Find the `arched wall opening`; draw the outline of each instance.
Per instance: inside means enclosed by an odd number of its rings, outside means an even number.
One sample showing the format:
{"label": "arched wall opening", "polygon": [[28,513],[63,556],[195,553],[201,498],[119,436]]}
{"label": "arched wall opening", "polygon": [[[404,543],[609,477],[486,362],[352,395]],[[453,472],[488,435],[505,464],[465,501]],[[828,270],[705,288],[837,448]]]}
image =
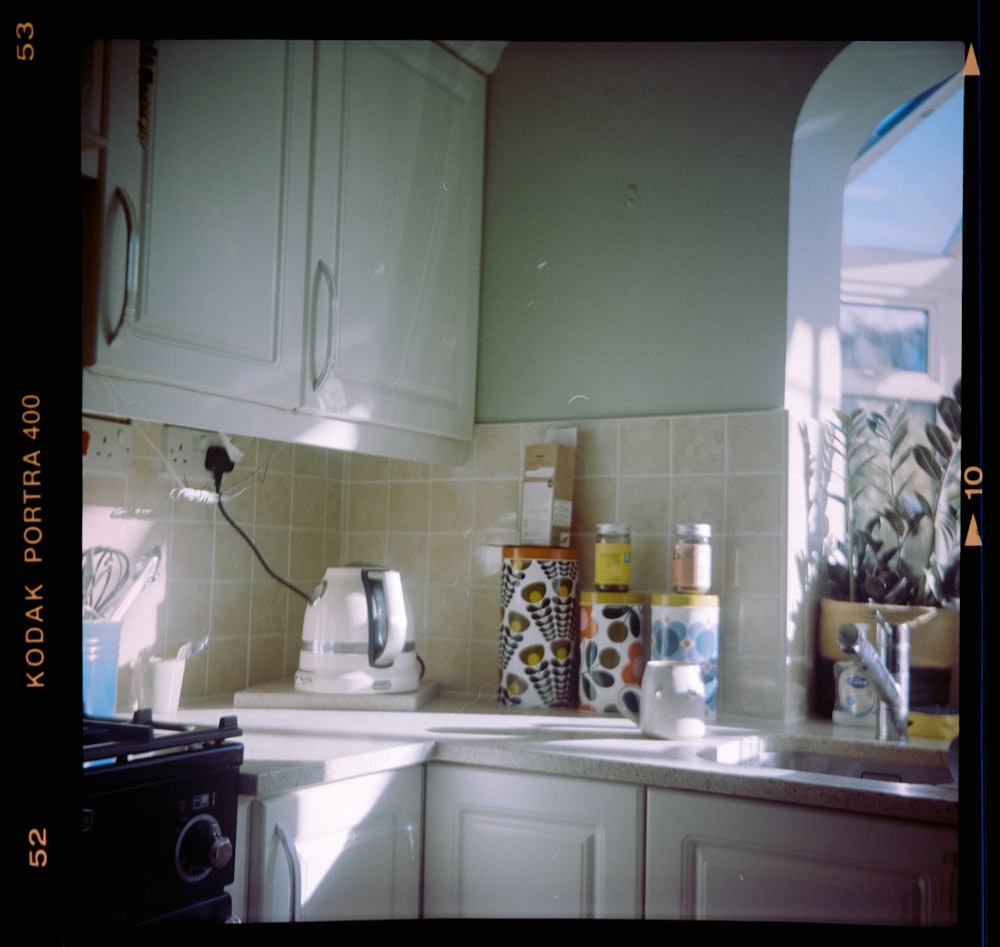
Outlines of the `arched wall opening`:
{"label": "arched wall opening", "polygon": [[790,181],[787,333],[784,407],[800,417],[827,418],[841,402],[841,371],[839,313],[844,186],[857,153],[877,123],[896,106],[963,69],[964,45],[960,42],[855,42],[843,50],[820,75],[803,104],[793,136]]}

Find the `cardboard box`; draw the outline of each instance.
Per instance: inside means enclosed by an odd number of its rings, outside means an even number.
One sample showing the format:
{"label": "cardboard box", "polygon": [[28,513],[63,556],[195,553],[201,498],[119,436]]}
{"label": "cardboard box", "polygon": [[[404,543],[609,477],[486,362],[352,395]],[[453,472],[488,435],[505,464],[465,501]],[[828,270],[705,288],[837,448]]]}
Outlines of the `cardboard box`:
{"label": "cardboard box", "polygon": [[520,534],[520,544],[568,548],[570,544],[575,456],[575,446],[553,442],[527,446],[525,450],[522,491]]}

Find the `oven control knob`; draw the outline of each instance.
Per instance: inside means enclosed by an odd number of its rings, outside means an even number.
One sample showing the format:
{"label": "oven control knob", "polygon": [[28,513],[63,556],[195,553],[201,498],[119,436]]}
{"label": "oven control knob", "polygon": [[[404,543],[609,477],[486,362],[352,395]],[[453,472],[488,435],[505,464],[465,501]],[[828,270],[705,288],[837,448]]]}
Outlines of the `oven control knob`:
{"label": "oven control knob", "polygon": [[175,849],[175,865],[180,877],[186,881],[194,883],[201,881],[213,871],[223,868],[231,861],[233,854],[233,846],[231,840],[223,834],[221,827],[215,818],[206,814],[202,814],[189,821],[182,830],[178,838]]}

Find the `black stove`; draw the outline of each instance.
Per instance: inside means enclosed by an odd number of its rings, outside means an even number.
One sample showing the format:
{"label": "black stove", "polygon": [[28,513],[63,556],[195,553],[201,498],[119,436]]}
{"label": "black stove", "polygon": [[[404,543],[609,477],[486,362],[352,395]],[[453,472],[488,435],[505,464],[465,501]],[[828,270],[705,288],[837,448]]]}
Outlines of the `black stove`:
{"label": "black stove", "polygon": [[183,921],[225,922],[231,919],[231,899],[223,889],[233,881],[239,768],[243,760],[243,744],[232,741],[242,734],[235,716],[221,717],[218,726],[176,724],[153,720],[151,710],[137,710],[131,721],[83,716],[82,901],[86,924],[140,926]]}

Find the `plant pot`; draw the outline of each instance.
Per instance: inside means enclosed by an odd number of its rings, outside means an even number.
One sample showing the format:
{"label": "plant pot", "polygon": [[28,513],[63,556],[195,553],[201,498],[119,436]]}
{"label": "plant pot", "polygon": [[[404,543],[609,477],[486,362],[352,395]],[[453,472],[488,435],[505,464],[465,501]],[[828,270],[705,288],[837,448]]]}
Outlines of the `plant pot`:
{"label": "plant pot", "polygon": [[874,605],[828,599],[821,599],[815,667],[815,711],[819,716],[830,718],[834,703],[834,663],[846,659],[837,641],[837,631],[841,625],[848,623],[867,625],[867,638],[875,645],[875,621],[873,613],[876,608],[891,625],[910,623],[910,708],[956,706],[959,702],[959,638],[960,614],[959,610],[925,606]]}

